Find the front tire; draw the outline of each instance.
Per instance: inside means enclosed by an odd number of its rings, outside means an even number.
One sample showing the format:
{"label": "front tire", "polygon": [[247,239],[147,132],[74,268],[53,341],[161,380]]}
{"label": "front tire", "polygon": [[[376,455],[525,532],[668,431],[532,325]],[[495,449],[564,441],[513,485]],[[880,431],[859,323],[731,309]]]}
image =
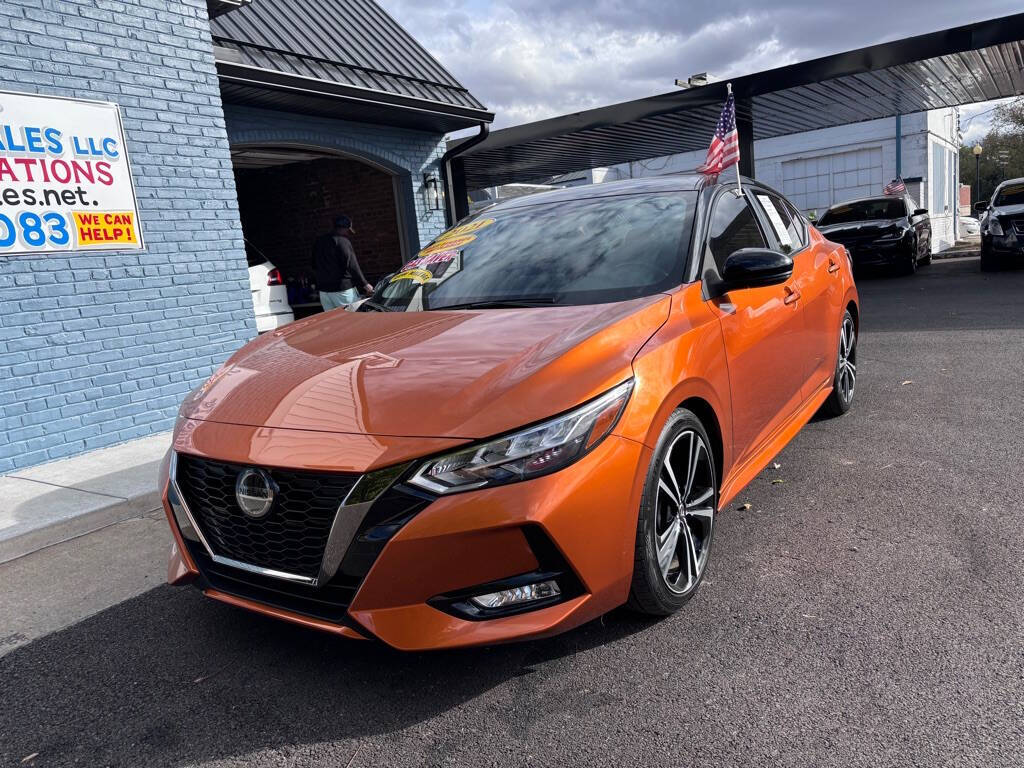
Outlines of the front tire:
{"label": "front tire", "polygon": [[651,616],[666,616],[678,610],[693,596],[702,581],[709,559],[718,500],[716,465],[711,442],[703,425],[693,412],[681,407],[672,413],[659,439],[649,468],[639,512],[635,546],[633,580],[628,604],[632,609]]}
{"label": "front tire", "polygon": [[823,405],[821,411],[826,416],[834,417],[844,415],[851,407],[856,385],[857,336],[855,323],[850,312],[846,309],[842,319],[837,360],[833,381],[833,391]]}
{"label": "front tire", "polygon": [[993,272],[999,270],[999,265],[994,255],[991,251],[983,247],[980,256],[980,270],[983,272]]}
{"label": "front tire", "polygon": [[911,276],[916,273],[918,265],[918,258],[916,244],[910,251],[904,262],[899,266],[899,273],[906,276]]}

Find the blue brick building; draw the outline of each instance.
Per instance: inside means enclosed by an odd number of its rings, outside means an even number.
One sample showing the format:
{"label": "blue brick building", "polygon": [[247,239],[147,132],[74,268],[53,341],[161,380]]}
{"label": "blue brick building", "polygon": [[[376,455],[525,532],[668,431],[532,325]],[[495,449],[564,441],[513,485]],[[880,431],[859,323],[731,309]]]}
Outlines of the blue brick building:
{"label": "blue brick building", "polygon": [[7,91],[115,102],[120,107],[145,249],[0,256],[0,473],[169,429],[182,397],[255,333],[247,272],[246,243],[272,249],[277,265],[298,275],[306,267],[308,243],[337,211],[349,212],[362,225],[366,272],[383,275],[444,229],[446,215],[441,204],[443,138],[447,131],[487,124],[493,116],[371,0],[66,0],[6,0],[0,4],[0,80]]}

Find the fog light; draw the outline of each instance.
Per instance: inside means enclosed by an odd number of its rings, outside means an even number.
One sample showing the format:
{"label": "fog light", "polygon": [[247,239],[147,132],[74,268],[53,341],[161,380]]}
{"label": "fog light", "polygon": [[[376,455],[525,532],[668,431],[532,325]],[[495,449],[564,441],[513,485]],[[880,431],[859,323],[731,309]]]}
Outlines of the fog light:
{"label": "fog light", "polygon": [[559,595],[561,591],[556,581],[552,579],[536,583],[472,597],[471,601],[480,607],[490,609],[511,606],[534,601]]}

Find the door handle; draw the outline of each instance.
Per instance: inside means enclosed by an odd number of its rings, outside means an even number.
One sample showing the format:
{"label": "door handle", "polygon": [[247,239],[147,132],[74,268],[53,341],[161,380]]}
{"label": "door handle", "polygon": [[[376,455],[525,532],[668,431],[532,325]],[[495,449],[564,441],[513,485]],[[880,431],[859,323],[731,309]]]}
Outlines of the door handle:
{"label": "door handle", "polygon": [[836,262],[834,258],[830,257],[828,264],[828,272],[833,274],[838,272],[841,266]]}
{"label": "door handle", "polygon": [[788,305],[793,303],[797,301],[801,296],[800,292],[794,289],[789,286],[785,286],[786,295],[784,299],[784,304]]}

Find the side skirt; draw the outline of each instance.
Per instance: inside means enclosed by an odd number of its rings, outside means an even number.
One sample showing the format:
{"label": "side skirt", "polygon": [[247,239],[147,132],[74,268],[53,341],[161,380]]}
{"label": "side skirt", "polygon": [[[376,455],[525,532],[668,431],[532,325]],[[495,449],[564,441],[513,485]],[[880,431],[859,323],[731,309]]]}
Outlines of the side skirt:
{"label": "side skirt", "polygon": [[752,457],[741,466],[734,468],[729,477],[723,484],[720,495],[719,507],[724,508],[746,487],[791,440],[814,415],[832,392],[833,386],[829,382],[820,389],[777,430]]}

